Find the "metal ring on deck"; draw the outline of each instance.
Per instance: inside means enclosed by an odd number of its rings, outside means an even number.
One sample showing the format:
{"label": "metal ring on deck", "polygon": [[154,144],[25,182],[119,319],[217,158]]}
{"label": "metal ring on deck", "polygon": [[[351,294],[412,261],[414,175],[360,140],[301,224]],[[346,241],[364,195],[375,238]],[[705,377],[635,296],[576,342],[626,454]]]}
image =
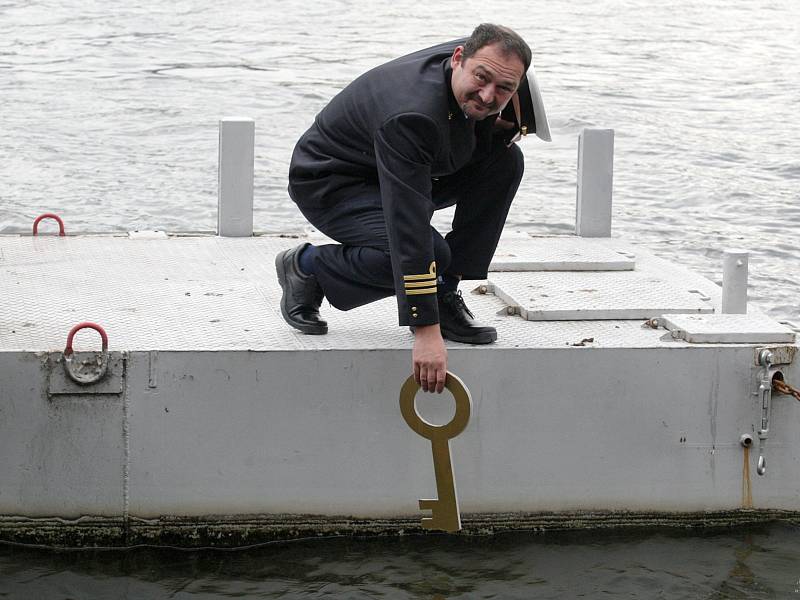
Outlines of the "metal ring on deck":
{"label": "metal ring on deck", "polygon": [[83,322],[74,326],[70,331],[68,335],[66,347],[64,351],[64,356],[70,356],[73,352],[73,339],[75,334],[80,330],[88,328],[96,330],[100,334],[102,342],[102,351],[107,353],[108,345],[108,337],[103,327],[95,323],[89,322]]}
{"label": "metal ring on deck", "polygon": [[56,220],[59,226],[59,236],[65,236],[65,229],[63,221],[59,216],[52,213],[44,213],[36,218],[33,224],[33,235],[36,236],[38,235],[38,223],[44,219],[48,218]]}
{"label": "metal ring on deck", "polygon": [[402,415],[410,428],[424,438],[431,440],[435,437],[450,439],[460,434],[467,426],[471,412],[471,395],[462,381],[456,376],[447,371],[445,383],[445,387],[450,391],[454,398],[456,406],[455,415],[449,423],[441,426],[437,426],[424,420],[416,411],[415,398],[420,386],[416,382],[413,375],[406,380],[401,389],[400,396],[400,407]]}

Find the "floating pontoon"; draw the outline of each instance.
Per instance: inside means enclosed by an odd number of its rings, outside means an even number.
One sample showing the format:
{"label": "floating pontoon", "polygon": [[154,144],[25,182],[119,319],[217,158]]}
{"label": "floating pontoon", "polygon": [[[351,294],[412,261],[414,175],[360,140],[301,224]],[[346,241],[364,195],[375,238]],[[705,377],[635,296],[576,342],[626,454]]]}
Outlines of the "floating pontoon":
{"label": "floating pontoon", "polygon": [[[399,389],[410,373],[412,333],[396,325],[396,304],[392,298],[345,313],[323,306],[330,334],[308,337],[288,327],[281,318],[274,254],[299,243],[297,237],[139,234],[0,237],[0,540],[73,545],[156,543],[235,545],[308,535],[420,532],[419,498],[436,496],[430,444],[409,429],[398,406]],[[583,235],[538,237],[512,232],[503,238],[487,281],[461,284],[471,310],[498,329],[499,341],[487,347],[448,343],[449,369],[464,381],[472,395],[472,417],[464,432],[450,441],[463,525],[466,532],[595,526],[727,524],[799,515],[800,505],[800,403],[790,396],[771,393],[773,378],[800,385],[795,328],[752,310],[742,315],[746,255],[729,252],[725,297],[717,284],[608,235],[605,219],[583,225]],[[418,393],[416,410],[430,422],[445,423],[453,412],[452,397]],[[68,332],[86,321],[100,325],[108,338],[105,356],[96,331]]]}

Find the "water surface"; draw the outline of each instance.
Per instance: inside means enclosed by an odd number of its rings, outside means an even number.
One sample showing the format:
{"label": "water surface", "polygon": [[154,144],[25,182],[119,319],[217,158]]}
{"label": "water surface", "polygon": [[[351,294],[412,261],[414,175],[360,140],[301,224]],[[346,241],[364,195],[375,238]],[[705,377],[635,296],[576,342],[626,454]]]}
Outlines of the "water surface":
{"label": "water surface", "polygon": [[501,598],[505,599],[634,598],[704,599],[708,600],[788,598],[800,596],[799,527],[776,524],[733,531],[713,532],[597,532],[540,534],[520,533],[484,537],[437,536],[383,539],[347,539],[277,544],[241,551],[183,551],[163,549],[58,552],[0,545],[0,598],[82,600],[106,598],[141,600],[169,598],[199,600],[234,598],[329,598],[372,599]]}

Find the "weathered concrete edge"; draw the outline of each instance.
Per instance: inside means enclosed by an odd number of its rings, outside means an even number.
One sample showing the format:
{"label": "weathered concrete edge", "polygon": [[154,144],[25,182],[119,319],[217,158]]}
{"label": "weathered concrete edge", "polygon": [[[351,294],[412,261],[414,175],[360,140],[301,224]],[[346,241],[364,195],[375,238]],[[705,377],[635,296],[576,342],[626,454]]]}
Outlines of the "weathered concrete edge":
{"label": "weathered concrete edge", "polygon": [[[6,543],[66,548],[129,547],[145,545],[191,548],[239,548],[269,543],[337,537],[382,537],[412,535],[443,535],[421,529],[419,517],[371,519],[342,516],[272,514],[268,515],[187,517],[165,517],[149,520],[132,517],[128,519],[86,516],[74,520],[7,516],[0,517],[0,543]],[[679,513],[610,511],[606,512],[526,513],[479,513],[462,515],[463,530],[457,536],[482,536],[518,531],[541,533],[586,530],[679,529],[724,529],[780,521],[800,525],[800,512],[771,509],[739,509],[727,511],[691,512]]]}

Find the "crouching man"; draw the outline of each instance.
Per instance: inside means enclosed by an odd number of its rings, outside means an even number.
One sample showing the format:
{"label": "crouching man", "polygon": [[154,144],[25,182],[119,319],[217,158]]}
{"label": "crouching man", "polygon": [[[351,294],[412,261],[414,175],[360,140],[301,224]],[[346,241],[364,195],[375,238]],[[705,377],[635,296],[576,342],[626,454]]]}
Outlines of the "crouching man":
{"label": "crouching man", "polygon": [[[523,174],[523,154],[513,142],[530,131],[549,142],[549,130],[531,65],[531,50],[519,35],[505,27],[482,23],[468,39],[449,42],[393,60],[360,76],[330,101],[295,146],[289,173],[289,194],[309,222],[339,244],[314,246],[306,243],[276,256],[277,275],[283,290],[281,311],[288,324],[307,334],[327,334],[327,325],[318,312],[324,296],[336,309],[347,310],[396,294],[400,326],[410,326],[416,335],[412,355],[414,376],[424,391],[442,391],[448,364],[444,339],[473,344],[488,344],[498,339],[495,328],[477,323],[457,288],[461,279],[485,279],[511,204]],[[455,205],[452,229],[444,237],[430,225],[433,211]]]}

